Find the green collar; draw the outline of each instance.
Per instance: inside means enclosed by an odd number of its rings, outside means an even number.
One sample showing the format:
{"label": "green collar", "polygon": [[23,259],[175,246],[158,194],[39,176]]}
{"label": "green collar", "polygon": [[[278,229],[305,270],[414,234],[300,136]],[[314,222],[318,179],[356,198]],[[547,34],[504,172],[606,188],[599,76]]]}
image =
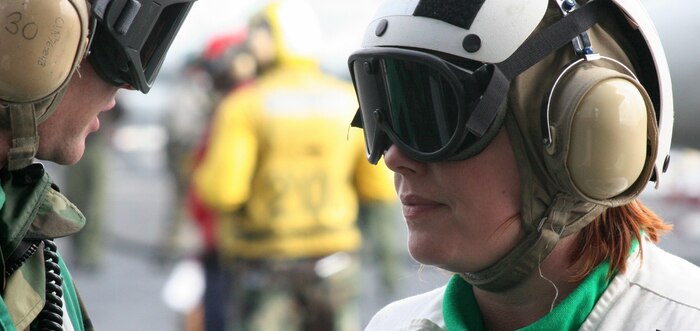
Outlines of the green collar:
{"label": "green collar", "polygon": [[447,330],[464,331],[480,331],[484,330],[483,320],[477,303],[473,294],[472,286],[457,274],[451,277],[448,283],[444,294],[442,307],[445,324]]}
{"label": "green collar", "polygon": [[[608,286],[611,280],[607,278],[609,263],[605,260],[593,270],[574,291],[570,294],[549,313],[534,323],[518,330],[524,331],[545,330],[578,330],[593,309],[597,301]],[[479,307],[474,297],[472,286],[458,275],[454,275],[447,284],[442,307],[445,322],[447,330],[470,331],[480,331],[485,329]],[[634,239],[630,252],[634,252],[640,244]]]}

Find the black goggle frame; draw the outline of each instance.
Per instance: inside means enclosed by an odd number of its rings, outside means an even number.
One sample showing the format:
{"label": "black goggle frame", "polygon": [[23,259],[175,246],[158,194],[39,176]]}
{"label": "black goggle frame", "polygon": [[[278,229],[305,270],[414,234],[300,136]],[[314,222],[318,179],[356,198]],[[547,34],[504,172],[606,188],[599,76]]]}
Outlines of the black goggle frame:
{"label": "black goggle frame", "polygon": [[[439,58],[425,53],[396,48],[368,48],[352,55],[348,62],[356,92],[367,86],[375,85],[377,96],[384,96],[385,100],[387,95],[385,85],[380,89],[381,75],[375,75],[374,84],[368,84],[370,80],[359,80],[353,66],[355,62],[363,59],[370,64],[373,57],[380,59],[382,54],[389,55],[411,54],[405,58],[421,62],[441,73],[453,88],[458,98],[459,123],[451,139],[435,152],[422,152],[402,142],[389,125],[380,124],[380,130],[367,126],[374,124],[375,109],[381,110],[377,114],[382,114],[381,105],[389,105],[379,97],[358,96],[360,108],[351,125],[364,128],[367,145],[368,160],[375,165],[393,142],[410,157],[420,161],[441,161],[465,159],[479,152],[477,148],[469,148],[475,145],[466,140],[471,134],[477,139],[485,136],[499,115],[501,107],[506,98],[512,79],[543,59],[550,54],[576,39],[598,21],[598,16],[611,10],[620,10],[611,1],[596,0],[589,2],[532,36],[504,61],[483,66],[488,74],[486,87],[479,98],[466,94],[467,89],[460,89],[453,75],[462,76],[463,69]],[[441,68],[444,64],[449,70]],[[472,74],[481,71],[476,69]]]}
{"label": "black goggle frame", "polygon": [[[352,126],[364,128],[368,160],[375,165],[392,143],[413,159],[428,162],[447,160],[458,151],[469,134],[466,124],[474,107],[478,102],[491,74],[491,65],[485,64],[472,71],[456,65],[432,54],[408,49],[385,47],[371,47],[355,52],[349,57],[348,64],[360,107]],[[419,66],[430,71],[430,77],[437,77],[448,86],[443,92],[451,92],[451,95],[428,95],[433,104],[445,104],[436,98],[452,98],[457,110],[433,109],[435,113],[446,113],[451,111],[456,114],[456,121],[450,130],[438,125],[431,130],[448,139],[442,139],[440,146],[433,150],[421,150],[420,146],[408,143],[410,139],[397,133],[396,124],[391,119],[401,115],[403,109],[395,110],[397,105],[392,105],[392,87],[405,88],[400,92],[421,93],[431,93],[414,88],[422,83],[426,87],[431,85],[427,82],[403,82],[399,84],[391,83],[392,79],[387,77],[386,71],[387,61],[408,63],[413,66]],[[413,128],[418,131],[423,123],[413,123]],[[411,91],[405,91],[406,87],[411,87]]]}
{"label": "black goggle frame", "polygon": [[93,0],[91,6],[91,15],[96,22],[93,27],[89,52],[89,58],[96,71],[102,78],[116,86],[138,90],[147,93],[150,89],[161,67],[167,52],[195,0]]}

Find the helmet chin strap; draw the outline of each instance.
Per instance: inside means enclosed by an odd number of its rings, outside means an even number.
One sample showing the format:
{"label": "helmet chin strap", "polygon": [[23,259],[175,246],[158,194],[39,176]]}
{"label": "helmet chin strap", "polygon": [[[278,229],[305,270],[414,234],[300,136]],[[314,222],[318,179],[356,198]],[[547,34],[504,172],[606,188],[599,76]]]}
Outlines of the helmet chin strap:
{"label": "helmet chin strap", "polygon": [[555,198],[549,209],[536,228],[530,229],[525,238],[511,251],[493,265],[483,270],[472,273],[460,273],[461,277],[471,285],[490,292],[503,292],[516,286],[532,274],[537,267],[552,251],[560,239],[577,232],[601,214],[605,207],[591,203],[582,203],[559,193]]}
{"label": "helmet chin strap", "polygon": [[37,126],[52,114],[56,109],[67,89],[67,82],[64,85],[50,95],[40,100],[32,102],[22,103],[7,102],[2,105],[0,111],[0,123],[9,123],[9,127],[11,134],[11,143],[8,155],[8,161],[7,170],[16,170],[24,168],[32,163],[39,147],[39,139]]}
{"label": "helmet chin strap", "polygon": [[31,103],[25,104],[13,104],[8,105],[11,133],[11,144],[8,156],[8,170],[17,170],[26,167],[32,163],[38,149],[39,139],[37,131],[37,122],[35,110],[35,104]]}

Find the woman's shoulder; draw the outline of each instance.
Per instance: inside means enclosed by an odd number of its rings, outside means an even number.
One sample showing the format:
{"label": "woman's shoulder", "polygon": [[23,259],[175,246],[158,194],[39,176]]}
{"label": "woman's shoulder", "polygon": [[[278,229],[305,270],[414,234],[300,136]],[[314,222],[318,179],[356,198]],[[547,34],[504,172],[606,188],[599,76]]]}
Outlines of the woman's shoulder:
{"label": "woman's shoulder", "polygon": [[612,330],[617,329],[678,330],[695,329],[700,325],[700,267],[670,253],[647,241],[643,245],[642,255],[637,255],[628,259],[626,272],[615,277],[601,297],[581,329],[583,330],[594,329]]}
{"label": "woman's shoulder", "polygon": [[393,302],[386,306],[376,313],[364,331],[377,330],[426,330],[443,330],[445,326],[442,314],[442,301],[445,291],[446,285],[434,290],[406,298]]}
{"label": "woman's shoulder", "polygon": [[680,257],[666,251],[652,243],[646,242],[643,248],[640,265],[640,271],[629,281],[634,285],[639,287],[643,290],[651,291],[670,300],[695,308],[700,312],[700,267]]}

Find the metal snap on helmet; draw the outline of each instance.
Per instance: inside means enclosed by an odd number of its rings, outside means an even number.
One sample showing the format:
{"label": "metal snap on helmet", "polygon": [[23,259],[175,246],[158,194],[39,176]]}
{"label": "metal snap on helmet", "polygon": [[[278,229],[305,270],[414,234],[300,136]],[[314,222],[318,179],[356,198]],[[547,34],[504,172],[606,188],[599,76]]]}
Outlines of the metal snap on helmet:
{"label": "metal snap on helmet", "polygon": [[463,273],[462,277],[473,285],[492,291],[502,291],[514,286],[531,274],[561,238],[577,232],[609,207],[622,205],[636,198],[650,180],[658,182],[667,166],[672,133],[673,111],[670,76],[663,49],[652,22],[641,3],[632,0],[554,1],[541,0],[463,1],[425,0],[389,0],[382,5],[366,31],[362,47],[350,56],[348,64],[361,107],[352,124],[364,129],[369,162],[376,163],[390,145],[394,144],[408,156],[419,161],[436,162],[466,159],[481,152],[503,126],[508,132],[523,182],[520,215],[526,237],[510,253],[485,270]]}

